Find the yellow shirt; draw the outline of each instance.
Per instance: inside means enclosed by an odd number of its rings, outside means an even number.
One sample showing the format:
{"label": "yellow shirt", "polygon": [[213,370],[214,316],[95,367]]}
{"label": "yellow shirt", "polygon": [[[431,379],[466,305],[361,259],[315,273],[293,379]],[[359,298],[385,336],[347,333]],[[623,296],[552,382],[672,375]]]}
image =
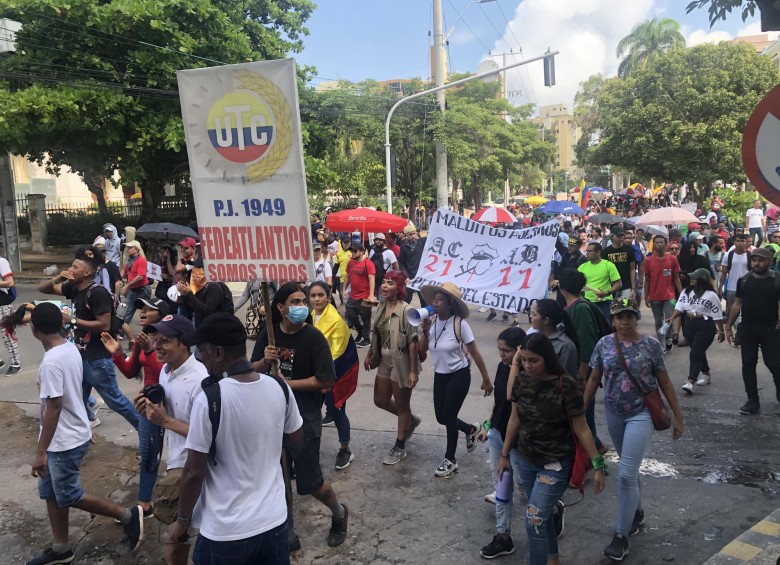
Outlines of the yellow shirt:
{"label": "yellow shirt", "polygon": [[350,249],[344,250],[341,245],[341,242],[339,242],[339,249],[336,254],[336,258],[339,265],[339,276],[342,281],[346,281],[346,268],[348,263],[351,258],[352,254]]}

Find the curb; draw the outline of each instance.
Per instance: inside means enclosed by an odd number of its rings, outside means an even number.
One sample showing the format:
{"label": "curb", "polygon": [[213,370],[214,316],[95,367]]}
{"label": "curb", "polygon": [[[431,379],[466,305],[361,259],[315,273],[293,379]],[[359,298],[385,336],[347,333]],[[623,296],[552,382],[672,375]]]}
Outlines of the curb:
{"label": "curb", "polygon": [[734,564],[775,565],[780,562],[780,509],[777,509],[724,547],[715,555],[706,561],[704,565],[729,565]]}

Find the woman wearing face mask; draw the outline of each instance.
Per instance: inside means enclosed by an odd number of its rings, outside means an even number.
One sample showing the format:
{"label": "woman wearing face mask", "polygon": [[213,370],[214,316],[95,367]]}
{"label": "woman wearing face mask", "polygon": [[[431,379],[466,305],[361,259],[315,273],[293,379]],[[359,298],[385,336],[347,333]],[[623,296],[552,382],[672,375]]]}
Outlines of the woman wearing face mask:
{"label": "woman wearing face mask", "polygon": [[[309,303],[313,309],[311,313],[314,327],[325,336],[338,374],[340,368],[345,373],[340,376],[346,379],[352,366],[346,366],[352,358],[355,371],[355,384],[359,369],[357,353],[357,349],[348,326],[335,307],[331,304],[330,285],[322,281],[315,281],[308,287]],[[331,417],[338,433],[340,445],[340,449],[336,458],[335,469],[340,470],[347,468],[355,458],[349,448],[350,436],[350,422],[346,413],[346,399],[341,402],[339,408],[335,406],[333,391],[328,391],[323,396],[327,412]]]}
{"label": "woman wearing face mask", "polygon": [[397,440],[383,460],[384,465],[395,465],[406,457],[405,443],[412,435],[421,422],[420,418],[412,414],[410,404],[412,392],[417,383],[420,370],[420,362],[418,352],[418,337],[416,328],[409,323],[406,314],[409,307],[406,303],[406,273],[396,270],[391,270],[387,272],[380,288],[381,302],[374,320],[370,335],[371,345],[364,361],[364,366],[367,371],[377,367],[374,389],[374,405],[397,416]]}
{"label": "woman wearing face mask", "polygon": [[202,260],[199,259],[194,262],[190,275],[189,283],[181,281],[177,284],[177,288],[180,294],[182,303],[186,308],[194,314],[194,324],[197,329],[201,321],[211,314],[217,312],[222,300],[222,288],[217,284],[207,282],[204,268]]}
{"label": "woman wearing face mask", "polygon": [[[306,296],[297,283],[286,283],[279,288],[271,305],[271,313],[275,342],[274,346],[269,345],[267,331],[263,329],[257,339],[251,358],[255,371],[268,374],[273,364],[278,363],[279,374],[284,377],[292,390],[303,421],[304,440],[302,445],[290,446],[288,451],[294,463],[296,476],[296,487],[299,495],[312,495],[332,511],[332,523],[327,542],[332,547],[339,545],[346,539],[348,514],[346,506],[339,502],[329,482],[324,480],[319,459],[322,428],[322,391],[333,387],[335,380],[335,368],[330,348],[324,335],[307,321],[311,320],[306,302]],[[300,543],[290,514],[289,519],[290,550],[300,549]]]}

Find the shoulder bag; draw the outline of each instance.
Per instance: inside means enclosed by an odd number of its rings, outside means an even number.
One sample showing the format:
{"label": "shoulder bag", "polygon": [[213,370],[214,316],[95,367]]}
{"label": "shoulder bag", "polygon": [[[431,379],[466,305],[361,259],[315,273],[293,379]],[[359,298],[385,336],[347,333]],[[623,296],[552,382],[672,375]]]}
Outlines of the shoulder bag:
{"label": "shoulder bag", "polygon": [[662,431],[670,428],[672,423],[670,414],[659,391],[659,387],[648,393],[644,392],[644,389],[638,379],[635,378],[629,369],[624,356],[622,345],[615,335],[616,345],[616,349],[621,363],[626,373],[644,395],[644,402],[650,413],[655,429],[659,431]]}
{"label": "shoulder bag", "polygon": [[[572,467],[572,471],[569,484],[578,489],[584,498],[584,484],[587,473],[592,467],[591,462],[584,447],[578,438],[573,427],[570,417],[563,401],[564,390],[563,387],[563,375],[559,376],[559,385],[561,396],[562,405],[567,417],[575,445],[575,452]],[[570,506],[576,503],[566,505]]]}

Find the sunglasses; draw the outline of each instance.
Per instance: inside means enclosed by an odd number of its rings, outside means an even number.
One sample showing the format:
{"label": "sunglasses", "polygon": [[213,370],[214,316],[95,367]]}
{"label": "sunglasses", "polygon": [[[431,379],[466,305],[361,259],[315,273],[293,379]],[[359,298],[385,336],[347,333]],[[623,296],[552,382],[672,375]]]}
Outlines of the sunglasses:
{"label": "sunglasses", "polygon": [[681,248],[674,246],[669,248],[670,251],[677,251]]}

